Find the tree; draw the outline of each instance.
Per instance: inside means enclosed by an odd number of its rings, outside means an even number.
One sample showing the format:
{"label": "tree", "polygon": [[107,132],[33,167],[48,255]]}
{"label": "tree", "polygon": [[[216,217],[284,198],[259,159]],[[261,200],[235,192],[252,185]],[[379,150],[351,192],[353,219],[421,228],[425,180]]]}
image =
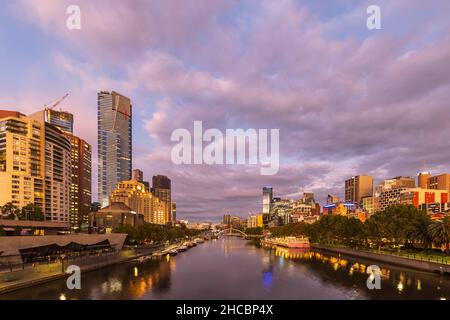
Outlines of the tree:
{"label": "tree", "polygon": [[41,208],[32,203],[25,206],[21,209],[20,218],[20,220],[41,221],[45,220],[44,219],[44,216],[42,212]]}
{"label": "tree", "polygon": [[431,223],[428,228],[428,232],[432,241],[435,245],[440,246],[445,245],[445,250],[446,254],[450,254],[450,219],[447,215],[443,220],[438,220]]}
{"label": "tree", "polygon": [[9,202],[4,205],[1,208],[2,215],[6,215],[6,219],[13,220],[19,219],[20,213],[20,208],[14,205],[13,203]]}
{"label": "tree", "polygon": [[249,235],[262,235],[263,233],[263,228],[261,227],[256,227],[254,228],[249,228],[245,229],[245,233]]}

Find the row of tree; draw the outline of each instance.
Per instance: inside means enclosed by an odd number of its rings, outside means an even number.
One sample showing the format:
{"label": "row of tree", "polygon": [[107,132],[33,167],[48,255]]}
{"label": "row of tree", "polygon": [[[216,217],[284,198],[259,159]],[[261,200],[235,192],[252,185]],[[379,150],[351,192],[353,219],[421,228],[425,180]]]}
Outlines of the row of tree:
{"label": "row of tree", "polygon": [[44,221],[44,215],[40,207],[37,206],[33,203],[27,205],[21,208],[17,206],[10,202],[0,207],[0,212],[3,219],[16,220]]}
{"label": "row of tree", "polygon": [[143,225],[136,227],[129,225],[121,225],[113,229],[113,232],[118,233],[125,233],[128,235],[126,241],[127,244],[135,245],[136,244],[143,244],[147,242],[158,242],[173,241],[181,239],[188,237],[192,237],[196,236],[201,233],[201,230],[189,229],[184,226],[177,227],[175,226],[158,225],[154,224],[144,223]]}
{"label": "row of tree", "polygon": [[309,237],[312,242],[334,244],[340,244],[350,246],[358,246],[377,247],[379,250],[384,247],[395,247],[399,252],[402,247],[410,247],[431,248],[433,244],[440,247],[445,246],[447,254],[449,253],[450,239],[450,219],[448,216],[441,220],[432,221],[430,217],[426,212],[411,205],[395,205],[388,208],[373,215],[363,223],[359,220],[355,218],[349,218],[339,215],[327,215],[322,217],[316,222],[312,224],[300,223],[292,224],[271,229],[272,236],[304,235]]}

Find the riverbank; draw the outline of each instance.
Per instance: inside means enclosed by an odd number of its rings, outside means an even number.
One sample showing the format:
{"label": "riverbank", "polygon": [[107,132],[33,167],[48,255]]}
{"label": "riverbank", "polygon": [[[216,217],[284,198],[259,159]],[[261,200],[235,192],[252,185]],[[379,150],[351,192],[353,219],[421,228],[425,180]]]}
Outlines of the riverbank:
{"label": "riverbank", "polygon": [[436,273],[443,273],[450,274],[450,264],[446,264],[429,261],[421,259],[416,259],[409,257],[404,257],[400,256],[357,249],[341,247],[332,247],[316,244],[312,244],[311,248],[319,250],[323,250],[329,252],[348,255],[351,256],[369,259],[415,269],[418,270]]}
{"label": "riverbank", "polygon": [[[49,282],[67,277],[68,275],[62,271],[64,267],[61,262],[46,265],[42,265],[32,268],[28,268],[11,272],[5,272],[0,274],[0,298],[2,294],[29,287]],[[115,254],[103,255],[89,259],[83,259],[71,261],[69,262],[65,261],[65,265],[78,265],[82,273],[89,272],[117,264],[122,263],[144,256],[151,254],[157,249],[152,247],[152,249],[136,252],[132,250],[123,250]]]}

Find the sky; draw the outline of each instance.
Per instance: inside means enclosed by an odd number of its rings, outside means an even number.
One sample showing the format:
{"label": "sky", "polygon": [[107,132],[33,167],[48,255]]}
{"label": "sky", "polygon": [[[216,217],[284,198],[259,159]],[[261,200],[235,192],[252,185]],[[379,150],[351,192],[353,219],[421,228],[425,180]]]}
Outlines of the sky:
{"label": "sky", "polygon": [[[191,1],[97,0],[0,0],[0,108],[32,113],[67,93],[69,97],[58,107],[75,115],[75,134],[90,142],[94,149],[93,163],[96,168],[97,91],[114,90],[131,98],[133,106],[133,168],[140,168],[149,181],[154,174],[165,174],[172,179],[173,199],[177,204],[178,218],[219,221],[225,212],[243,216],[262,211],[262,186],[271,185],[276,196],[298,199],[303,191],[314,192],[317,200],[323,204],[328,193],[343,196],[345,179],[358,174],[371,174],[376,182],[399,175],[414,176],[425,168],[435,174],[450,172],[450,4],[449,0],[323,1],[289,0],[269,1],[195,0]],[[276,175],[263,176],[258,165],[175,165],[171,159],[171,133],[179,127],[192,131],[194,121],[202,121],[204,128],[235,129],[280,129],[280,170]],[[70,30],[66,27],[67,7],[74,4],[81,8],[81,30]],[[366,25],[368,5],[377,4],[381,10],[381,30],[369,30]],[[93,177],[95,191],[97,173],[94,168]]]}

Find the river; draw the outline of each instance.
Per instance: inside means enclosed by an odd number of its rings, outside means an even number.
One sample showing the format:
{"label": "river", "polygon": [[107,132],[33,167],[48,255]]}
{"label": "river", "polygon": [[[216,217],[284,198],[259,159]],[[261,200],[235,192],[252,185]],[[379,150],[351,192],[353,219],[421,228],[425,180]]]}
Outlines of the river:
{"label": "river", "polygon": [[[250,242],[236,238],[224,238],[218,240],[208,241],[174,257],[167,256],[159,260],[151,260],[143,263],[129,262],[82,274],[82,287],[79,291],[67,289],[65,280],[58,280],[45,284],[1,295],[0,299],[173,299],[439,299],[450,298],[450,276],[427,273],[367,260],[317,252],[296,251],[279,248],[262,248]],[[365,268],[369,265],[378,265],[382,270],[381,289],[369,290],[366,285],[367,276]]]}

